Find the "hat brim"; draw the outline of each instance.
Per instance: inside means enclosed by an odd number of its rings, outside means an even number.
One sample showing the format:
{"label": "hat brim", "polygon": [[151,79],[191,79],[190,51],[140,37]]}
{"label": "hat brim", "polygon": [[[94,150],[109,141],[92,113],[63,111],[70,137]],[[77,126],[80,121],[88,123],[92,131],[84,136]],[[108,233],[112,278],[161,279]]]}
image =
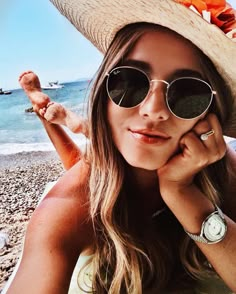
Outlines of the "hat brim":
{"label": "hat brim", "polygon": [[[179,4],[172,0],[128,0],[121,0],[117,1],[113,0],[104,0],[100,1],[96,0],[50,0],[65,17],[100,51],[104,54],[107,50],[117,32],[122,28],[130,23],[143,22],[147,22],[161,25],[175,31],[189,40],[204,52],[211,60],[230,88],[234,97],[236,96],[236,43],[229,38],[216,26],[207,22],[203,18],[181,4]],[[236,137],[236,103],[235,98],[232,119],[229,126],[224,130],[224,134],[229,136]]]}

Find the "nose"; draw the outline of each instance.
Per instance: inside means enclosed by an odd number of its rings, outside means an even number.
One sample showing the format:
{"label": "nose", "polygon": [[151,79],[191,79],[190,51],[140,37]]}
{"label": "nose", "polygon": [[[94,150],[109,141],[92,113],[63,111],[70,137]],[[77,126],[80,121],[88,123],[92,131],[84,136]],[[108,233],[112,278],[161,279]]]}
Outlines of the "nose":
{"label": "nose", "polygon": [[168,119],[170,115],[170,112],[166,104],[166,98],[165,94],[166,92],[166,88],[168,84],[167,82],[160,80],[152,80],[150,83],[150,89],[145,99],[141,104],[139,110],[140,116],[151,119],[151,120],[156,121],[163,121]]}

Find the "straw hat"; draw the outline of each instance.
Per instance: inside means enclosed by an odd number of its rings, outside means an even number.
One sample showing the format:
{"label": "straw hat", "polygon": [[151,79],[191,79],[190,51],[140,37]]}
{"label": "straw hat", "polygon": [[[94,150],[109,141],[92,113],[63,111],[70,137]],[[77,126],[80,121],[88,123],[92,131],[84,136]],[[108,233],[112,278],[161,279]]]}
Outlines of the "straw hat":
{"label": "straw hat", "polygon": [[[128,24],[138,22],[146,22],[159,24],[168,28],[178,33],[191,41],[205,53],[212,61],[231,89],[235,98],[235,105],[233,111],[233,118],[230,123],[236,127],[236,42],[236,37],[233,41],[233,36],[236,36],[236,26],[235,13],[233,16],[231,11],[224,9],[225,1],[183,0],[50,0],[65,17],[89,40],[104,54],[107,50],[116,33],[123,27]],[[223,131],[227,135],[236,137],[236,130],[230,126]],[[227,19],[231,17],[230,21],[224,23],[219,19],[224,19],[228,12]],[[224,11],[224,18],[219,17],[221,11]],[[217,25],[209,23],[212,19]],[[218,26],[224,28],[224,32]]]}

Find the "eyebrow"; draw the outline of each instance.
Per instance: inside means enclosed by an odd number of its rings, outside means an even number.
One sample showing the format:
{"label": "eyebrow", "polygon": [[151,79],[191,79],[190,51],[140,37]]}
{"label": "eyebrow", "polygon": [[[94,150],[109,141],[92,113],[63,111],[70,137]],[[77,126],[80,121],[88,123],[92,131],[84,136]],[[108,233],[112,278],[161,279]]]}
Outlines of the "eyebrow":
{"label": "eyebrow", "polygon": [[[191,69],[185,68],[181,68],[183,69],[178,69],[173,72],[168,76],[167,81],[169,82],[177,78],[184,77],[194,77],[203,79],[203,76],[199,71]],[[122,65],[128,66],[132,66],[142,70],[149,75],[151,74],[152,70],[151,65],[148,63],[144,61],[129,59],[126,60],[125,59]]]}
{"label": "eyebrow", "polygon": [[179,69],[177,70],[171,74],[171,78],[172,80],[177,78],[184,77],[192,77],[199,78],[203,79],[203,77],[201,73],[199,71],[190,69]]}
{"label": "eyebrow", "polygon": [[128,60],[123,60],[125,61],[121,64],[127,66],[132,66],[142,70],[146,72],[146,73],[150,73],[151,71],[151,67],[149,63],[143,61],[130,59],[126,59]]}

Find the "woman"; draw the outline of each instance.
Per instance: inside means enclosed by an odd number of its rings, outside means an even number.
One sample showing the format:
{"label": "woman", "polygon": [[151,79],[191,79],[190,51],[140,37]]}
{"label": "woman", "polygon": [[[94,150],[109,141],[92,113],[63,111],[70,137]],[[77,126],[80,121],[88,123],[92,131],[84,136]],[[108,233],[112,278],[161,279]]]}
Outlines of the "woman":
{"label": "woman", "polygon": [[[86,155],[66,173],[49,193],[32,216],[26,235],[25,248],[20,268],[10,288],[8,293],[67,293],[73,269],[79,255],[86,250],[91,254],[91,269],[92,290],[96,293],[180,293],[199,291],[199,282],[206,277],[219,275],[221,279],[232,291],[236,291],[236,260],[235,256],[236,242],[236,208],[235,204],[236,182],[236,157],[232,150],[226,148],[223,135],[235,135],[235,92],[236,86],[234,60],[225,63],[226,57],[216,53],[231,41],[221,32],[184,6],[171,0],[135,2],[131,1],[81,1],[62,1],[54,1],[61,11],[99,48],[106,51],[104,59],[92,88],[89,104],[90,143]],[[194,33],[198,26],[202,33],[201,39],[212,31],[226,43],[219,43],[219,48],[212,49],[213,40],[206,44],[193,45]],[[189,20],[192,26],[188,32],[180,29],[183,19]],[[100,33],[105,34],[103,26],[107,27],[107,39],[99,39]],[[108,40],[116,30],[116,34],[110,44]],[[96,21],[92,18],[90,12],[97,16]],[[235,52],[235,47],[231,46],[231,54]],[[168,14],[174,11],[169,22]],[[205,47],[205,55],[199,48]],[[235,26],[231,19],[230,26]],[[182,18],[176,18],[184,13]]]}

